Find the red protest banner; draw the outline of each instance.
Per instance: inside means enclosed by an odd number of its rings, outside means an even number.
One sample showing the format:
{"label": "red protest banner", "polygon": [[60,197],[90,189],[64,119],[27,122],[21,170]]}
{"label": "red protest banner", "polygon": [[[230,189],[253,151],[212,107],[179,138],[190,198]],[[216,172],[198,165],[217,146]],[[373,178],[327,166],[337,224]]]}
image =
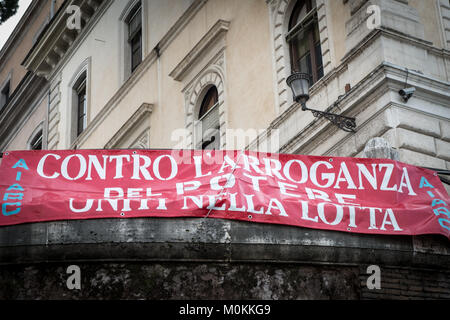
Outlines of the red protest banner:
{"label": "red protest banner", "polygon": [[0,226],[55,220],[110,218],[159,217],[197,217],[220,218],[362,233],[419,235],[417,234],[442,234],[450,239],[450,224],[449,197],[436,174],[432,171],[392,160],[311,156],[232,151],[170,150],[65,150],[61,151],[19,151],[5,152],[0,168],[0,195],[1,205]]}

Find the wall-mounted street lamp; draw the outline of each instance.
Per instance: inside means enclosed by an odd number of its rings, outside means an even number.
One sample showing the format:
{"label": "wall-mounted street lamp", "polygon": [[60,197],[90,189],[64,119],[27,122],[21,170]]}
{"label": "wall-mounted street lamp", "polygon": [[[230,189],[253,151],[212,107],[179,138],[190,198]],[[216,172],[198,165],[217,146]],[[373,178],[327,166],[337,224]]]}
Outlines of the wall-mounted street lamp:
{"label": "wall-mounted street lamp", "polygon": [[309,78],[310,78],[309,74],[303,73],[295,72],[287,78],[286,82],[291,89],[293,93],[294,99],[297,103],[301,104],[303,111],[311,111],[313,115],[317,118],[324,117],[332,123],[341,129],[347,132],[355,132],[356,125],[355,118],[349,117],[327,112],[311,109],[306,107],[306,102],[309,98],[309,85],[310,87]]}

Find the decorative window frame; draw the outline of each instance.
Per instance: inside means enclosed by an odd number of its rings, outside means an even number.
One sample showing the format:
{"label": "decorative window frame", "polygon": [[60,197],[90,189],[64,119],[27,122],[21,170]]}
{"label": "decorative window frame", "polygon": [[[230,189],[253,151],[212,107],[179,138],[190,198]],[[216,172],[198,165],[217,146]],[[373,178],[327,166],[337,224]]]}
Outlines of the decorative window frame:
{"label": "decorative window frame", "polygon": [[213,85],[218,89],[218,100],[220,131],[220,148],[225,150],[226,146],[227,115],[226,100],[226,59],[225,55],[226,41],[226,35],[229,28],[230,22],[222,20],[218,20],[206,33],[192,49],[169,74],[174,80],[182,82],[185,86],[182,90],[184,97],[185,121],[185,148],[195,149],[199,140],[194,137],[195,124],[198,119],[199,110],[204,96],[209,88]]}
{"label": "decorative window frame", "polygon": [[148,127],[147,129],[143,131],[139,137],[128,147],[131,149],[149,149],[150,147],[150,128]]}
{"label": "decorative window frame", "polygon": [[146,149],[150,148],[150,117],[153,110],[153,104],[143,103],[136,111],[104,146],[105,149],[127,148],[136,149]]}
{"label": "decorative window frame", "polygon": [[[127,20],[131,12],[134,8],[140,1],[141,5],[141,12],[142,40],[141,48],[142,56],[142,61],[143,61],[148,52],[148,44],[147,40],[148,36],[148,5],[147,1],[143,0],[129,0],[119,17],[119,50],[120,50],[119,54],[120,78],[121,84],[125,82],[136,70],[131,73],[131,63],[130,46],[128,43],[128,27]],[[135,69],[139,69],[139,65],[138,67]]]}
{"label": "decorative window frame", "polygon": [[87,126],[89,125],[91,116],[90,117],[91,109],[91,65],[91,57],[87,57],[78,68],[70,80],[67,87],[68,93],[67,95],[68,99],[67,107],[68,105],[68,110],[66,110],[67,118],[67,129],[66,133],[69,141],[68,145],[75,150],[79,139],[83,134],[77,135],[77,122],[73,120],[78,118],[78,105],[77,103],[78,97],[75,90],[74,91],[76,85],[79,81],[81,77],[85,74],[86,78],[86,120]]}
{"label": "decorative window frame", "polygon": [[[276,113],[281,113],[289,107],[292,103],[288,103],[293,100],[292,94],[286,83],[287,77],[292,73],[290,59],[289,45],[285,37],[288,31],[290,17],[297,1],[298,0],[266,0],[269,7],[270,23],[271,32],[273,41],[272,41],[274,76],[274,84],[276,107]],[[324,0],[316,0],[316,7],[318,18],[319,33],[321,45],[324,76],[332,70],[332,54],[334,54],[330,48],[330,39],[327,25],[328,25],[326,12],[329,5],[328,1]],[[312,86],[311,90],[313,90],[315,84],[322,82],[319,80]]]}
{"label": "decorative window frame", "polygon": [[32,150],[31,147],[32,147],[31,144],[39,132],[42,132],[42,149],[44,150],[47,148],[45,139],[44,138],[44,133],[45,135],[44,128],[44,121],[43,121],[35,128],[30,136],[27,141],[27,147],[26,145],[27,150]]}
{"label": "decorative window frame", "polygon": [[225,113],[226,113],[224,97],[224,78],[223,71],[217,64],[213,64],[203,71],[193,85],[185,92],[186,99],[185,104],[186,122],[185,127],[189,134],[188,141],[189,143],[188,148],[197,148],[202,138],[195,135],[195,128],[199,119],[198,115],[199,115],[201,104],[207,92],[211,86],[216,86],[218,93],[218,100],[216,108],[218,108],[219,113],[220,133],[219,131],[220,141],[220,148],[223,149],[226,147],[226,122]]}

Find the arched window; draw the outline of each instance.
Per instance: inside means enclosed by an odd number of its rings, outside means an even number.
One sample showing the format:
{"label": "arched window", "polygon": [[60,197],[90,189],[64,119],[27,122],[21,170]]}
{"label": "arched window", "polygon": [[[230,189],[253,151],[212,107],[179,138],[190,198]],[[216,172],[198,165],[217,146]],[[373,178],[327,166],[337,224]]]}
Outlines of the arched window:
{"label": "arched window", "polygon": [[207,112],[215,106],[218,101],[218,92],[216,87],[212,86],[207,92],[204,98],[200,107],[199,115],[199,119],[203,117]]}
{"label": "arched window", "polygon": [[218,96],[218,91],[216,86],[211,86],[206,92],[202,101],[200,105],[198,117],[197,128],[197,136],[202,139],[198,139],[198,147],[202,149],[220,149],[220,123],[219,119]]}
{"label": "arched window", "polygon": [[289,29],[286,38],[289,44],[292,71],[307,73],[310,75],[310,81],[312,85],[323,76],[323,67],[322,56],[317,17],[315,0],[298,0],[291,14],[288,27]]}
{"label": "arched window", "polygon": [[29,145],[29,149],[32,150],[42,150],[43,146],[43,131],[41,128],[30,140]]}

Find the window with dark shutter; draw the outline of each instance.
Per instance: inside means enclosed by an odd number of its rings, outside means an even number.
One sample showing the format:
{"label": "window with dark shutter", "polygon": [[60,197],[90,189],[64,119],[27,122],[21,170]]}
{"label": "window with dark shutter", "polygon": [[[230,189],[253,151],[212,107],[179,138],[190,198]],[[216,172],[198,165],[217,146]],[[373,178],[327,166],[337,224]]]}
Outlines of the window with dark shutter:
{"label": "window with dark shutter", "polygon": [[80,80],[80,84],[76,87],[77,107],[77,136],[78,136],[83,132],[87,125],[87,107],[86,84],[86,79],[84,76],[84,78]]}
{"label": "window with dark shutter", "polygon": [[199,147],[202,149],[220,149],[220,123],[219,119],[218,96],[218,92],[216,87],[212,85],[208,90],[205,95],[200,106],[198,118],[199,120],[197,124],[197,134],[201,135],[201,139]]}
{"label": "window with dark shutter", "polygon": [[42,150],[42,148],[43,132],[41,129],[32,139],[30,143],[30,149],[33,150]]}
{"label": "window with dark shutter", "polygon": [[128,42],[130,46],[131,62],[131,72],[133,72],[142,61],[142,29],[141,6],[140,2],[131,12],[127,21],[128,27]]}

